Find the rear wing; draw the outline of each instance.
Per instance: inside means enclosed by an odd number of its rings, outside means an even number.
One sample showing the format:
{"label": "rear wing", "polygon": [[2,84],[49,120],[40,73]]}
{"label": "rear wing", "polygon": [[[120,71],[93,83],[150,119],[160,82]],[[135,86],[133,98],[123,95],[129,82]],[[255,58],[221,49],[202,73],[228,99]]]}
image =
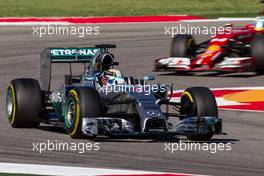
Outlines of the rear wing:
{"label": "rear wing", "polygon": [[46,92],[50,92],[51,76],[52,67],[51,66],[52,63],[70,63],[68,64],[75,63],[87,63],[92,62],[96,55],[103,51],[103,49],[102,48],[94,47],[84,47],[80,48],[48,48],[44,49],[42,53],[40,55],[40,82],[41,90],[45,91]]}
{"label": "rear wing", "polygon": [[40,82],[41,90],[48,92],[50,92],[51,74],[51,63],[70,63],[68,64],[75,63],[88,63],[93,61],[93,59],[101,53],[108,52],[108,48],[116,48],[116,45],[110,44],[99,44],[101,45],[97,45],[94,47],[83,47],[79,48],[75,47],[63,48],[56,47],[58,48],[48,48],[44,49],[42,53],[40,55]]}
{"label": "rear wing", "polygon": [[50,59],[51,63],[81,63],[90,62],[96,55],[97,54],[101,52],[102,50],[101,48],[91,47],[88,47],[84,48],[49,48],[47,49],[50,55]]}

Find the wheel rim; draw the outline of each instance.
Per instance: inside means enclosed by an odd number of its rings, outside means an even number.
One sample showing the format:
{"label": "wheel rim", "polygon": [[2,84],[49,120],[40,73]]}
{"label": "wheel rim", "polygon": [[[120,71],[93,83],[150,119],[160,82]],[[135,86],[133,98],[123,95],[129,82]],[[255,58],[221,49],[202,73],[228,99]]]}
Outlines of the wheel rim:
{"label": "wheel rim", "polygon": [[6,109],[8,116],[9,119],[13,118],[12,117],[13,111],[14,101],[13,103],[14,100],[11,90],[8,90],[7,97],[7,105]]}
{"label": "wheel rim", "polygon": [[66,127],[69,128],[74,124],[74,122],[76,115],[76,106],[74,100],[71,98],[69,98],[67,102],[66,115],[65,119],[66,123]]}

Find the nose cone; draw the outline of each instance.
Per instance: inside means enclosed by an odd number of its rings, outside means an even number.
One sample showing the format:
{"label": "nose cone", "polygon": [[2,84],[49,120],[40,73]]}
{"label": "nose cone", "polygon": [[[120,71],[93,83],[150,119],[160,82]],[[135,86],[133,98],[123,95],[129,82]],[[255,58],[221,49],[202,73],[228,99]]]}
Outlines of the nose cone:
{"label": "nose cone", "polygon": [[210,46],[209,46],[207,50],[205,52],[198,56],[195,62],[196,65],[206,65],[210,67],[213,65],[215,59],[221,54],[222,50],[222,48],[218,45],[212,45]]}

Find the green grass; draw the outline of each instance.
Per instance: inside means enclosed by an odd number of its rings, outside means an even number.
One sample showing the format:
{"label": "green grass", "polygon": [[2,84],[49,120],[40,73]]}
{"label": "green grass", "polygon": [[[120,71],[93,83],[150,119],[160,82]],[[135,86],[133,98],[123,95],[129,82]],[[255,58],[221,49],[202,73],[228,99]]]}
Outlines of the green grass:
{"label": "green grass", "polygon": [[0,0],[0,17],[22,17],[33,16],[37,17],[56,16],[117,16],[140,15],[174,15],[179,14],[198,15],[211,18],[216,17],[250,17],[256,16],[263,7],[263,5],[259,3],[259,0]]}

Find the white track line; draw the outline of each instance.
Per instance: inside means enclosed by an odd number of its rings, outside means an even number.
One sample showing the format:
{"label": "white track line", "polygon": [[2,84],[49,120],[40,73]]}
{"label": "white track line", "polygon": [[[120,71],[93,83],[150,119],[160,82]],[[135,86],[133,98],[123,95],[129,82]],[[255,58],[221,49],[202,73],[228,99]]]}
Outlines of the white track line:
{"label": "white track line", "polygon": [[26,26],[41,25],[74,25],[74,23],[64,22],[0,22],[0,26]]}
{"label": "white track line", "polygon": [[226,18],[222,17],[217,19],[220,21],[249,21],[256,20],[256,18]]}
{"label": "white track line", "polygon": [[205,19],[189,20],[182,20],[180,21],[187,22],[223,22],[238,21],[253,21],[257,19],[255,18],[219,18],[217,19]]}
{"label": "white track line", "polygon": [[263,113],[264,111],[263,109],[263,111],[259,110],[250,110],[238,109],[240,108],[236,109],[228,108],[223,108],[219,107],[219,109],[227,111],[239,111],[248,112],[252,112],[256,113],[254,112],[259,113]]}
{"label": "white track line", "polygon": [[[30,174],[47,175],[68,176],[87,176],[108,175],[116,175],[141,174],[169,174],[171,173],[166,173],[158,172],[138,171],[129,170],[115,169],[91,168],[85,167],[79,167],[59,166],[46,165],[30,164],[24,164],[10,163],[6,163],[0,162],[0,173],[7,173],[26,174]],[[190,174],[174,173],[170,174],[176,175],[182,175],[191,176]]]}

